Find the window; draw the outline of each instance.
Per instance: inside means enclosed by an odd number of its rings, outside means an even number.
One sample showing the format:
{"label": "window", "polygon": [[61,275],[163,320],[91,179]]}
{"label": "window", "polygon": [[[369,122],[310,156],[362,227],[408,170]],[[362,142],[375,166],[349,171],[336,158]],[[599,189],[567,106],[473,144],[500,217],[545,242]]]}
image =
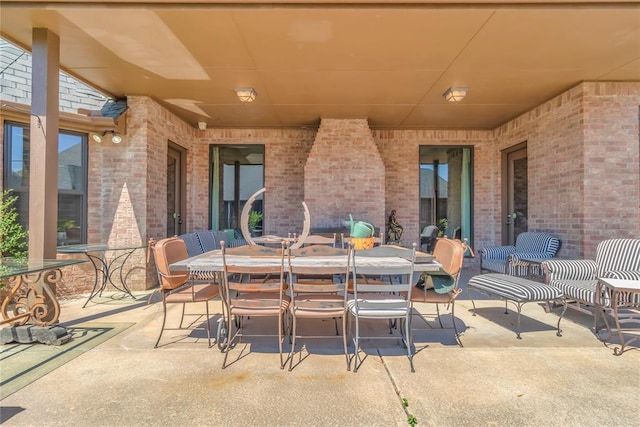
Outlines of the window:
{"label": "window", "polygon": [[[213,229],[234,229],[240,227],[239,223],[241,212],[246,202],[253,194],[264,186],[264,145],[218,145],[211,147],[210,157],[211,161],[211,223]],[[263,193],[254,202],[252,210],[263,213]],[[263,225],[261,220],[256,231],[260,233]]]}
{"label": "window", "polygon": [[451,238],[468,239],[472,245],[472,214],[471,210],[472,190],[472,148],[463,147],[420,146],[420,223],[421,231],[425,226],[432,225],[438,226],[443,234]]}
{"label": "window", "polygon": [[[77,133],[61,130],[58,139],[58,222],[58,245],[82,243],[86,241],[87,157],[88,144],[86,134]],[[5,137],[4,146],[4,188],[12,189],[18,197],[16,207],[20,223],[28,230],[28,198],[30,166],[30,130],[28,125],[19,123],[5,122],[4,133]]]}

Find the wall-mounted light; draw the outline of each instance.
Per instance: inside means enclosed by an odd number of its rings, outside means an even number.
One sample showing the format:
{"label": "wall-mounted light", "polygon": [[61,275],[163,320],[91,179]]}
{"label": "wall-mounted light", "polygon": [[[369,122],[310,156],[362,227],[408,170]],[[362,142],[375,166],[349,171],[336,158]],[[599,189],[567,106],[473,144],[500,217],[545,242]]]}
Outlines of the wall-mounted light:
{"label": "wall-mounted light", "polygon": [[250,103],[255,101],[257,94],[253,88],[252,87],[248,87],[246,88],[235,88],[235,91],[238,98],[241,102],[246,103]]}
{"label": "wall-mounted light", "polygon": [[93,140],[98,143],[105,142],[109,140],[114,144],[118,144],[122,142],[122,137],[119,135],[114,132],[116,131],[105,131],[100,134],[96,133],[93,134],[92,137]]}
{"label": "wall-mounted light", "polygon": [[462,101],[465,97],[469,88],[463,87],[450,87],[443,95],[448,102],[452,102],[456,103]]}
{"label": "wall-mounted light", "polygon": [[198,124],[198,128],[203,131],[207,129],[207,122],[203,121],[199,121]]}

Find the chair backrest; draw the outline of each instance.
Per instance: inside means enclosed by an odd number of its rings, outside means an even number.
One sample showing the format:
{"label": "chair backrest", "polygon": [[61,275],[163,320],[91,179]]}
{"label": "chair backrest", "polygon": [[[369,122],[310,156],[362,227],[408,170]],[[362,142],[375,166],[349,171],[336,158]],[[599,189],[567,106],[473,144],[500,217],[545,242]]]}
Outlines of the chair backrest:
{"label": "chair backrest", "polygon": [[194,233],[186,233],[177,237],[184,241],[189,256],[195,256],[203,253],[204,251],[200,242]]}
{"label": "chair backrest", "polygon": [[314,244],[316,245],[305,246],[301,248],[290,249],[290,254],[293,256],[331,256],[348,255],[348,249],[337,248],[329,246],[322,244]]}
{"label": "chair backrest", "polygon": [[439,238],[436,243],[433,254],[435,258],[442,266],[442,267],[448,274],[457,279],[459,277],[463,264],[466,247],[464,243],[457,239]]}
{"label": "chair backrest", "polygon": [[424,227],[420,235],[422,237],[437,237],[437,235],[439,231],[438,227],[434,225],[429,225]]}
{"label": "chair backrest", "polygon": [[[289,287],[292,300],[294,302],[296,293],[335,293],[345,291],[345,286],[344,281],[336,284],[333,279],[335,275],[339,275],[345,278],[349,276],[350,263],[349,251],[344,249],[328,247],[324,245],[317,245],[308,247],[288,250],[287,260]],[[314,257],[334,257],[339,256],[343,257],[340,262],[324,263],[318,266],[313,260]],[[318,281],[317,277],[328,277],[328,281]],[[309,281],[309,277],[314,278]]]}
{"label": "chair backrest", "polygon": [[274,248],[276,247],[270,247],[259,245],[247,245],[235,247],[229,247],[223,240],[221,243],[221,247],[224,247],[226,255],[250,256],[261,257],[277,257],[283,255],[283,251],[282,247]]}
{"label": "chair backrest", "polygon": [[169,266],[171,264],[185,259],[189,257],[185,243],[181,238],[175,237],[160,239],[153,247],[155,262],[161,289],[166,290],[172,290],[185,284],[189,279],[189,271],[170,271]]}
{"label": "chair backrest", "polygon": [[421,250],[424,250],[429,253],[433,253],[437,239],[439,231],[438,227],[434,225],[428,225],[430,226],[425,226],[420,236],[421,245]]}
{"label": "chair backrest", "polygon": [[[278,249],[275,254],[259,256],[248,256],[244,254],[235,254],[234,251],[241,248],[233,248],[227,249],[223,241],[222,243],[223,275],[223,298],[229,301],[233,298],[231,291],[237,290],[246,291],[280,292],[280,297],[282,297],[284,289],[285,254],[284,243],[282,249]],[[258,282],[247,283],[240,280],[235,280],[234,277],[250,277],[254,275],[266,276],[271,279]]]}
{"label": "chair backrest", "polygon": [[302,245],[329,245],[337,248],[337,237],[336,233],[333,233],[333,237],[328,237],[320,235],[311,235],[307,236]]}
{"label": "chair backrest", "polygon": [[356,250],[350,250],[351,262],[351,279],[353,284],[354,298],[356,307],[367,309],[383,309],[385,300],[367,299],[360,299],[358,294],[383,293],[401,293],[406,296],[406,304],[397,301],[389,303],[391,306],[386,308],[391,309],[408,307],[413,286],[413,278],[416,248],[414,243],[410,260],[402,259],[397,265],[393,267],[388,264],[385,268],[385,275],[400,277],[400,283],[378,284],[368,284],[362,278],[368,275],[379,275],[380,271],[378,266],[376,266],[376,258],[367,256],[356,256]]}
{"label": "chair backrest", "polygon": [[640,239],[608,239],[599,243],[596,249],[596,261],[597,277],[603,277],[609,271],[640,271]]}
{"label": "chair backrest", "polygon": [[548,233],[542,232],[523,232],[518,235],[516,239],[516,252],[543,253],[553,258],[558,252],[560,245],[560,240]]}

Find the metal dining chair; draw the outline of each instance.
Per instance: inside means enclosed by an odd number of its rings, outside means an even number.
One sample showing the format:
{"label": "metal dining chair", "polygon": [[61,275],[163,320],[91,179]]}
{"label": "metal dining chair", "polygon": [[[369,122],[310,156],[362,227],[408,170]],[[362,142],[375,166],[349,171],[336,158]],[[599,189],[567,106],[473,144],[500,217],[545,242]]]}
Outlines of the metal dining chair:
{"label": "metal dining chair", "polygon": [[222,368],[226,368],[229,353],[244,336],[250,336],[244,331],[249,318],[273,317],[277,318],[278,330],[278,341],[280,360],[280,368],[283,370],[286,362],[283,357],[283,338],[287,330],[290,298],[286,293],[287,286],[285,282],[284,274],[285,246],[284,241],[277,255],[260,257],[262,262],[252,262],[252,257],[244,255],[233,257],[233,251],[226,248],[225,243],[221,241],[223,263],[222,284],[221,290],[223,305],[224,323],[222,329],[225,333],[221,338],[224,342],[222,349],[224,356]]}
{"label": "metal dining chair", "polygon": [[[315,245],[296,249],[291,249],[287,255],[289,294],[291,299],[290,312],[292,319],[292,341],[289,359],[289,372],[293,369],[293,362],[296,346],[297,338],[326,338],[326,335],[303,335],[298,332],[298,319],[333,319],[336,324],[336,335],[338,335],[337,319],[342,318],[342,338],[348,371],[350,367],[347,347],[346,324],[346,308],[347,294],[345,290],[345,277],[348,277],[349,269],[349,261],[348,250],[334,248],[323,245]],[[310,259],[323,256],[337,256],[340,255],[345,256],[344,265],[327,266],[319,267],[295,263],[303,258]]]}
{"label": "metal dining chair", "polygon": [[355,332],[353,336],[354,348],[353,358],[354,362],[353,372],[357,371],[362,362],[359,356],[361,335],[360,323],[362,319],[387,320],[390,324],[399,320],[400,337],[394,334],[374,337],[380,339],[396,339],[400,338],[406,349],[412,372],[415,372],[413,361],[413,354],[410,323],[411,308],[410,301],[413,286],[412,282],[415,260],[416,245],[414,242],[409,262],[399,265],[394,269],[387,269],[386,273],[400,278],[399,283],[377,284],[367,284],[360,277],[376,273],[376,266],[367,266],[364,261],[362,266],[355,251],[351,251],[351,279],[353,283],[353,297],[347,303],[347,310],[355,326]]}
{"label": "metal dining chair", "polygon": [[[161,330],[154,347],[157,348],[166,326],[167,310],[167,304],[182,304],[182,313],[178,329],[183,329],[186,304],[191,303],[204,303],[206,310],[206,328],[209,348],[212,346],[209,307],[208,303],[219,295],[219,286],[214,284],[196,282],[190,279],[189,271],[170,271],[169,266],[173,263],[188,258],[187,248],[183,240],[175,237],[158,240],[152,245],[160,287],[160,292],[162,296],[163,316]],[[202,317],[201,313],[195,316]]]}
{"label": "metal dining chair", "polygon": [[466,243],[455,239],[439,238],[436,242],[433,252],[434,257],[442,266],[439,271],[429,272],[425,272],[421,277],[419,282],[423,282],[421,288],[413,291],[410,298],[412,310],[415,303],[428,304],[435,304],[439,325],[443,328],[442,320],[439,308],[441,304],[451,307],[451,314],[453,327],[457,343],[462,347],[463,345],[460,339],[455,320],[455,302],[461,291],[458,287],[458,283],[463,264],[465,252],[469,249]]}

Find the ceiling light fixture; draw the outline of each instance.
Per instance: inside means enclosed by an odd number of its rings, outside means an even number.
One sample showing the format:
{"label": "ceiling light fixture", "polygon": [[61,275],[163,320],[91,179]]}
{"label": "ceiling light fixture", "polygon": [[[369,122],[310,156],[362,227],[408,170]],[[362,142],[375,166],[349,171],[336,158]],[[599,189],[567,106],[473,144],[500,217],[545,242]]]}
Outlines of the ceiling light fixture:
{"label": "ceiling light fixture", "polygon": [[456,103],[462,101],[465,97],[469,88],[463,87],[450,87],[443,95],[448,102],[452,102]]}
{"label": "ceiling light fixture", "polygon": [[199,121],[198,124],[198,128],[203,131],[207,129],[207,122],[205,121]]}
{"label": "ceiling light fixture", "polygon": [[122,137],[119,135],[114,131],[105,131],[100,134],[96,133],[95,132],[92,136],[93,141],[99,143],[103,142],[107,140],[107,137],[113,144],[118,144],[122,142]]}
{"label": "ceiling light fixture", "polygon": [[251,87],[247,87],[245,88],[235,88],[235,91],[238,98],[241,102],[246,103],[250,103],[255,101],[257,94],[253,88]]}

